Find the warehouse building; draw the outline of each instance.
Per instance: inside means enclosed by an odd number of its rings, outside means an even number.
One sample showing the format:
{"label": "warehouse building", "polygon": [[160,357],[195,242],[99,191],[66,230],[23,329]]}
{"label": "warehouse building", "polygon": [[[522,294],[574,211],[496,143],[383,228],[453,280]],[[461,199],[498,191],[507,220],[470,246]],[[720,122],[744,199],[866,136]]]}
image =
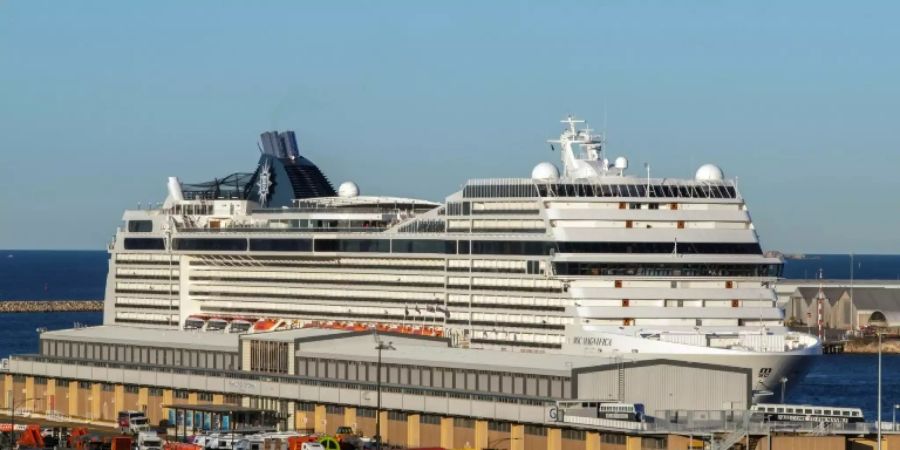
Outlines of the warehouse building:
{"label": "warehouse building", "polygon": [[[3,407],[10,408],[9,401],[22,402],[29,411],[111,422],[120,409],[144,409],[153,423],[164,420],[186,421],[175,415],[172,405],[233,405],[274,411],[280,428],[333,433],[339,426],[348,425],[368,435],[374,435],[379,371],[377,343],[381,341],[382,433],[386,442],[409,446],[476,447],[587,449],[603,443],[622,445],[626,438],[623,433],[558,422],[548,413],[560,400],[617,400],[644,403],[649,415],[660,415],[667,410],[701,410],[746,409],[751,399],[751,373],[746,369],[664,360],[636,360],[588,356],[451,348],[446,338],[309,328],[256,334],[234,335],[172,330],[124,328],[112,325],[42,333],[39,354],[13,356],[3,380]],[[188,418],[202,428],[208,420]]]}
{"label": "warehouse building", "polygon": [[798,286],[791,295],[786,315],[795,321],[811,326],[816,326],[818,315],[818,301],[820,294],[823,300],[822,305],[823,324],[826,328],[845,330],[860,329],[869,326],[884,328],[900,328],[900,286],[857,286],[851,289],[849,285],[837,285],[831,284],[820,287],[814,286]]}

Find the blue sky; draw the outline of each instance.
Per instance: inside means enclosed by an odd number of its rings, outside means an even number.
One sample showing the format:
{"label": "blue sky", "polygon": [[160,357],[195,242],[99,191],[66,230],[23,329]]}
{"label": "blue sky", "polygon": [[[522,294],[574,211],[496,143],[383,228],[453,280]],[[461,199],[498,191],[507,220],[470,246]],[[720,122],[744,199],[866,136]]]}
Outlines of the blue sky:
{"label": "blue sky", "polygon": [[124,209],[164,198],[167,175],[194,182],[253,168],[259,131],[292,128],[299,134],[302,153],[321,166],[335,183],[354,179],[365,193],[442,199],[469,178],[527,176],[536,162],[557,159],[544,141],[559,134],[559,119],[571,112],[607,128],[610,156],[627,155],[636,171],[648,160],[656,176],[690,177],[700,164],[714,161],[739,180],[765,248],[786,251],[900,253],[898,105],[900,101],[900,28],[896,24],[900,9],[895,3],[810,1],[782,2],[443,2],[55,2],[0,0],[0,203],[0,248],[101,249],[112,235]]}

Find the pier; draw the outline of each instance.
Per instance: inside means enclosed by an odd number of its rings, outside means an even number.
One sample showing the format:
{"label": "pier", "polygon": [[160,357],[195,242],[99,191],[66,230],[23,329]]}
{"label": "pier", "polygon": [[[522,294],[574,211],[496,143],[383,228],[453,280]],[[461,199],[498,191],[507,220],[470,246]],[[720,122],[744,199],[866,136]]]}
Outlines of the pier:
{"label": "pier", "polygon": [[103,309],[103,300],[6,300],[0,302],[0,313],[48,312],[101,312]]}

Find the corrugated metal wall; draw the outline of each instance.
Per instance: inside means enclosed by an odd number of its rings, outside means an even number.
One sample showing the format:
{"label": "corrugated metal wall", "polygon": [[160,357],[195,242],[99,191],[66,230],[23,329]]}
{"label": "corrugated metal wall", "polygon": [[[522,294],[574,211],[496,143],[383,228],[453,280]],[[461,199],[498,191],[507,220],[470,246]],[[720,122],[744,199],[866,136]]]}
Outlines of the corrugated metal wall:
{"label": "corrugated metal wall", "polygon": [[744,373],[719,370],[712,368],[677,366],[667,364],[633,367],[624,366],[622,370],[622,384],[623,391],[620,398],[620,382],[619,371],[615,367],[594,372],[579,374],[577,399],[620,399],[627,402],[644,403],[649,415],[662,410],[683,409],[698,410],[745,409],[749,406],[748,390],[749,376]]}

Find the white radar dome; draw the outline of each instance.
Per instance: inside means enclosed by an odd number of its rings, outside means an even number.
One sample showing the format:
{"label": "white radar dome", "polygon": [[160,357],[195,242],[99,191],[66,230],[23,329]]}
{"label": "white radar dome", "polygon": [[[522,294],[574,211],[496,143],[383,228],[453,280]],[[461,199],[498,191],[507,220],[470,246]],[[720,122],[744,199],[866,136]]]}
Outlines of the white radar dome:
{"label": "white radar dome", "polygon": [[551,163],[547,162],[542,162],[537,164],[532,171],[532,178],[538,180],[555,180],[559,178],[559,171],[556,166]]}
{"label": "white radar dome", "polygon": [[627,158],[620,156],[615,159],[614,166],[618,169],[619,169],[623,170],[628,168],[628,162]]}
{"label": "white radar dome", "polygon": [[695,176],[695,181],[720,181],[724,179],[724,174],[721,168],[713,164],[704,164],[696,171]]}
{"label": "white radar dome", "polygon": [[351,181],[346,181],[339,186],[338,192],[338,196],[345,198],[355,197],[359,195],[359,188],[357,184]]}

